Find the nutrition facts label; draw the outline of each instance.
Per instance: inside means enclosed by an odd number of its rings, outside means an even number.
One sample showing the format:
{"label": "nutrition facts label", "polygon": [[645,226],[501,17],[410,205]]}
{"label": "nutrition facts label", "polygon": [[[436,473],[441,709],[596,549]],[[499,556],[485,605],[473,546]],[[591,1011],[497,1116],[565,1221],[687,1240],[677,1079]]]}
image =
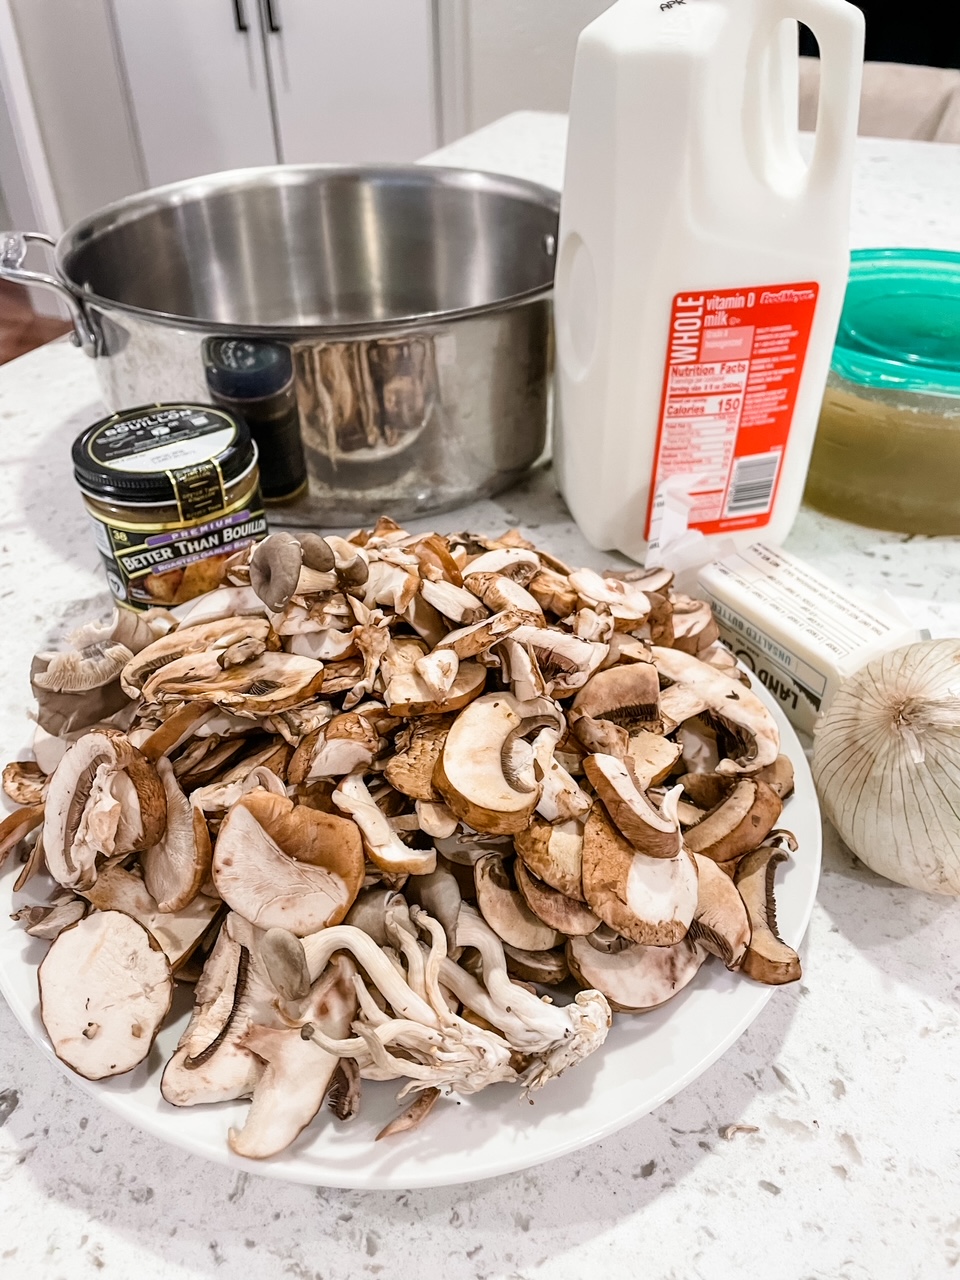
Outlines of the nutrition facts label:
{"label": "nutrition facts label", "polygon": [[682,511],[685,525],[708,533],[766,525],[773,505],[817,299],[816,282],[678,295],[674,298],[646,538],[654,546],[665,534],[669,511]]}

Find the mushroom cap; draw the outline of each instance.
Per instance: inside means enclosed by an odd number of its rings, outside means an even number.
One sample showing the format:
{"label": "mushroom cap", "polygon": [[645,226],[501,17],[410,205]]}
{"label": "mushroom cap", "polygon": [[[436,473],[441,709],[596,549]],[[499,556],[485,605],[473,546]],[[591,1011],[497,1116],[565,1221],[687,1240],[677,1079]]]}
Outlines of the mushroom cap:
{"label": "mushroom cap", "polygon": [[57,1056],[79,1074],[92,1081],[130,1071],[146,1058],[158,1030],[171,1007],[173,988],[169,963],[161,947],[145,928],[124,913],[116,911],[96,911],[61,932],[39,966],[40,1015]]}
{"label": "mushroom cap", "polygon": [[441,798],[433,783],[434,771],[454,716],[429,715],[412,719],[407,727],[398,734],[394,751],[384,769],[384,777],[394,788],[412,799],[433,802]]}
{"label": "mushroom cap", "polygon": [[775,825],[782,811],[782,802],[771,787],[751,776],[741,778],[731,792],[696,824],[688,828],[684,836],[687,847],[693,852],[703,854],[717,862],[728,862],[758,847]]}
{"label": "mushroom cap", "polygon": [[751,939],[751,925],[745,904],[731,877],[712,859],[695,854],[698,871],[698,902],[690,932],[704,948],[720,958],[729,969],[733,970],[739,967]]}
{"label": "mushroom cap", "polygon": [[611,755],[598,753],[586,757],[583,762],[584,771],[597,792],[614,824],[635,849],[651,857],[674,858],[679,853],[681,841],[679,824],[674,817],[657,810],[639,788],[626,763]]}
{"label": "mushroom cap", "polygon": [[583,935],[591,933],[601,924],[600,920],[583,902],[560,893],[531,874],[518,857],[514,864],[514,872],[518,888],[527,906],[543,922],[565,936]]}
{"label": "mushroom cap", "polygon": [[800,961],[796,951],[783,941],[778,932],[774,891],[776,867],[787,859],[786,851],[771,845],[765,845],[744,857],[737,866],[734,881],[745,905],[752,929],[750,943],[740,965],[741,971],[755,980],[766,984],[777,985],[799,980],[802,975]]}
{"label": "mushroom cap", "polygon": [[551,824],[536,816],[527,830],[513,834],[515,851],[532,873],[548,885],[570,898],[584,901],[582,879],[583,822],[572,820]]}
{"label": "mushroom cap", "polygon": [[540,795],[540,783],[529,791],[517,790],[504,773],[503,753],[505,747],[521,731],[525,720],[541,709],[503,692],[481,696],[460,712],[447,735],[433,778],[435,786],[456,816],[476,830],[496,834],[511,834],[529,826]]}
{"label": "mushroom cap", "polygon": [[576,712],[597,720],[607,720],[632,734],[640,730],[659,729],[659,680],[656,667],[650,662],[635,662],[597,671],[577,694],[572,705]]}
{"label": "mushroom cap", "polygon": [[287,532],[272,533],[257,544],[249,560],[250,584],[259,597],[272,611],[277,612],[283,609],[297,589],[302,561],[301,544]]}
{"label": "mushroom cap", "polygon": [[478,860],[474,868],[478,908],[484,920],[502,941],[525,951],[549,951],[563,941],[562,936],[558,930],[539,919],[528,907],[519,891],[502,855],[488,854]]}
{"label": "mushroom cap", "polygon": [[160,842],[144,849],[140,859],[146,885],[161,911],[174,912],[184,907],[193,900],[210,871],[212,851],[209,833],[202,812],[194,808],[179,787],[173,767],[166,758],[160,758],[156,767],[165,792],[167,819],[165,832]]}
{"label": "mushroom cap", "polygon": [[569,969],[582,986],[601,991],[616,1011],[639,1012],[659,1007],[692,981],[708,954],[698,943],[687,937],[670,946],[654,946],[634,945],[616,951],[601,951],[592,946],[589,937],[573,937],[567,940],[566,953]]}
{"label": "mushroom cap", "polygon": [[256,790],[243,797],[231,809],[221,827],[214,850],[212,872],[215,885],[223,900],[239,915],[260,929],[283,928],[299,938],[341,921],[359,892],[365,874],[362,841],[356,824],[338,816],[295,804],[287,798],[265,790]]}
{"label": "mushroom cap", "polygon": [[586,901],[597,916],[616,931],[635,942],[656,946],[671,946],[685,936],[696,910],[697,898],[697,870],[692,856],[684,849],[674,858],[654,858],[636,851],[615,828],[602,808],[595,806],[585,823],[583,851],[583,887]]}

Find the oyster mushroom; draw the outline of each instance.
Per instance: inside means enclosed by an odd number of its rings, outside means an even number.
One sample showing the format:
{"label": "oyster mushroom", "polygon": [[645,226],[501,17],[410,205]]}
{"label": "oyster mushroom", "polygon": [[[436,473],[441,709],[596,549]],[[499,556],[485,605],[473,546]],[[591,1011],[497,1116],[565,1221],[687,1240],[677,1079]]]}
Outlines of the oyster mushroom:
{"label": "oyster mushroom", "polygon": [[698,870],[698,902],[688,936],[699,942],[706,950],[719,957],[730,970],[739,968],[751,939],[751,925],[744,901],[730,877],[710,858],[694,854]]}
{"label": "oyster mushroom", "polygon": [[775,762],[779,753],[779,732],[771,714],[757,696],[737,680],[729,677],[693,656],[671,649],[654,647],[652,651],[657,671],[673,684],[661,693],[661,712],[667,732],[686,719],[705,711],[732,725],[737,734],[747,739],[748,748],[735,758],[726,758],[717,766],[720,773],[751,773]]}
{"label": "oyster mushroom", "polygon": [[[595,754],[585,758],[583,763],[585,772],[617,828],[635,849],[648,856],[667,859],[675,858],[680,853],[681,841],[679,825],[673,813],[668,811],[658,811],[640,789],[627,764],[610,755]],[[674,801],[678,800],[680,788],[676,788]]]}
{"label": "oyster mushroom", "polygon": [[613,1009],[625,1012],[641,1012],[661,1006],[691,982],[707,957],[706,949],[688,936],[669,946],[651,946],[629,943],[621,949],[601,950],[592,945],[590,936],[569,938],[566,945],[566,958],[571,972],[581,985],[600,991],[605,995]]}
{"label": "oyster mushroom", "polygon": [[127,915],[117,911],[97,911],[60,932],[39,966],[40,1016],[57,1056],[77,1073],[93,1081],[130,1071],[146,1058],[171,1005],[173,985],[166,956],[147,930]]}
{"label": "oyster mushroom", "polygon": [[[697,870],[692,855],[684,849],[674,858],[655,858],[636,851],[615,828],[603,810],[596,805],[585,823],[583,849],[583,892],[587,903],[597,916],[614,930],[635,942],[661,947],[672,945],[685,936],[696,910],[698,889]],[[670,811],[665,803],[664,816],[671,817]]]}
{"label": "oyster mushroom", "polygon": [[455,815],[476,830],[496,834],[511,834],[529,825],[540,796],[541,785],[518,783],[505,754],[517,738],[541,713],[540,705],[519,702],[511,694],[484,694],[460,712],[449,731],[435,769],[434,784]]}
{"label": "oyster mushroom", "polygon": [[75,733],[110,718],[128,705],[129,698],[118,677],[132,654],[126,646],[110,641],[99,641],[62,653],[39,654],[32,661],[30,674],[32,690],[37,701],[37,722],[41,728],[54,735]]}
{"label": "oyster mushroom", "polygon": [[514,875],[523,900],[534,915],[541,921],[567,937],[591,933],[601,924],[600,920],[582,901],[562,894],[531,874],[519,857],[514,864]]}
{"label": "oyster mushroom", "polygon": [[608,721],[632,734],[644,730],[658,731],[660,724],[658,704],[659,696],[659,681],[656,668],[650,663],[636,662],[600,671],[593,675],[575,697],[571,719],[576,731],[575,717],[587,716],[593,719]]}
{"label": "oyster mushroom", "polygon": [[502,941],[525,951],[548,951],[562,942],[562,935],[556,927],[547,924],[531,911],[518,889],[504,858],[498,854],[488,854],[478,860],[474,868],[478,908],[484,920]]}
{"label": "oyster mushroom", "polygon": [[531,872],[548,885],[567,897],[583,901],[582,870],[583,822],[573,820],[557,823],[550,823],[535,817],[528,829],[514,834],[513,843],[517,854]]}
{"label": "oyster mushroom", "polygon": [[155,770],[121,734],[111,730],[86,732],[65,754],[49,782],[43,828],[44,851],[49,872],[62,886],[80,889],[89,888],[96,880],[98,859],[128,853],[139,847],[156,845],[164,835],[166,821],[166,803],[163,787]]}
{"label": "oyster mushroom", "polygon": [[705,855],[717,862],[726,863],[756,848],[774,827],[782,812],[782,801],[771,788],[751,775],[740,779],[728,796],[685,832],[684,841],[691,851]]}
{"label": "oyster mushroom", "polygon": [[280,612],[297,590],[302,561],[302,551],[300,543],[288,533],[280,532],[271,534],[258,543],[251,556],[249,563],[250,583],[259,598],[274,612]]}
{"label": "oyster mushroom", "polygon": [[239,915],[260,929],[283,927],[299,938],[343,919],[360,890],[364,873],[363,848],[357,826],[348,820],[302,806],[265,790],[254,790],[234,804],[220,828],[213,854],[212,875],[219,895]]}
{"label": "oyster mushroom", "polygon": [[[456,949],[456,932],[462,896],[456,877],[444,866],[438,866],[431,874],[412,877],[405,888],[405,893],[412,904],[420,906],[442,925],[447,939],[448,951]],[[349,923],[357,922],[348,917]]]}
{"label": "oyster mushroom", "polygon": [[750,942],[740,966],[742,972],[762,983],[776,985],[797,981],[802,976],[800,961],[796,951],[783,941],[778,931],[774,890],[776,867],[788,858],[784,849],[768,844],[746,855],[737,866],[734,882],[744,902],[752,929]]}
{"label": "oyster mushroom", "polygon": [[390,873],[429,874],[436,869],[436,851],[411,848],[404,844],[393,830],[387,818],[375,802],[359,773],[354,773],[342,779],[332,796],[333,803],[352,818],[362,834],[364,848],[371,861],[382,870]]}

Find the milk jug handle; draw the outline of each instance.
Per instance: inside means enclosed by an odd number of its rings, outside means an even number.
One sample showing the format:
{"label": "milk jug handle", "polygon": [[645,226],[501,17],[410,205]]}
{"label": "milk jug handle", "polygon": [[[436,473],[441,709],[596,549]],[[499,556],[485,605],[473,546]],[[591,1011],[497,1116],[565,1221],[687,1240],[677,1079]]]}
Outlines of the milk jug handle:
{"label": "milk jug handle", "polygon": [[820,49],[820,88],[814,150],[808,174],[808,190],[822,189],[832,182],[834,173],[850,163],[858,122],[864,39],[864,18],[861,11],[845,0],[783,0],[781,18],[799,20],[813,31]]}

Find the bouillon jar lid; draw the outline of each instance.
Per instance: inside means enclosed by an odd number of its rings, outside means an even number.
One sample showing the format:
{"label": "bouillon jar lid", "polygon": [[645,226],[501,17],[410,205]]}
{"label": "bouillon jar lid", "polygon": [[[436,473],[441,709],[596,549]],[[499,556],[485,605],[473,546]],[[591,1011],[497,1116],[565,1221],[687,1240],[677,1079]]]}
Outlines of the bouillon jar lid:
{"label": "bouillon jar lid", "polygon": [[225,409],[201,404],[177,403],[142,406],[118,412],[86,429],[74,443],[72,453],[75,476],[82,489],[92,497],[125,505],[147,505],[174,504],[202,514],[202,508],[222,505],[224,488],[240,479],[256,464],[256,447],[244,422]]}

